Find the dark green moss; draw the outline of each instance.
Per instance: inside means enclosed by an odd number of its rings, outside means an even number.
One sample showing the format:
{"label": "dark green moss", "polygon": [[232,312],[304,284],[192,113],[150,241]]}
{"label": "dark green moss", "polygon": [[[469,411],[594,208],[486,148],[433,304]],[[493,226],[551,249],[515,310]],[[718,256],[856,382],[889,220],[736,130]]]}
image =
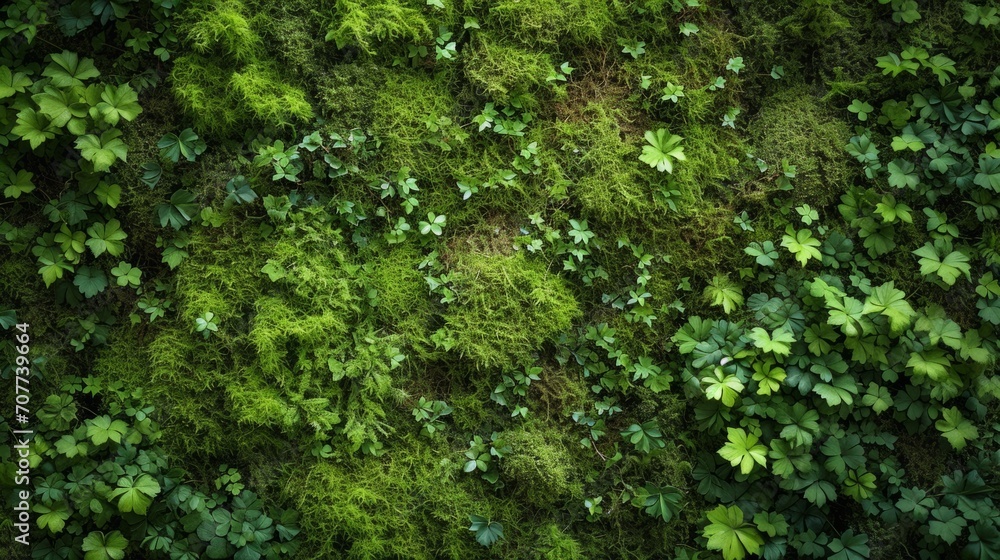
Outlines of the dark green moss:
{"label": "dark green moss", "polygon": [[768,99],[750,124],[754,154],[779,170],[783,159],[796,166],[796,177],[792,181],[795,189],[792,195],[795,200],[808,202],[815,207],[822,207],[836,200],[848,186],[855,172],[855,166],[843,156],[843,149],[851,135],[849,127],[804,86],[777,94]]}

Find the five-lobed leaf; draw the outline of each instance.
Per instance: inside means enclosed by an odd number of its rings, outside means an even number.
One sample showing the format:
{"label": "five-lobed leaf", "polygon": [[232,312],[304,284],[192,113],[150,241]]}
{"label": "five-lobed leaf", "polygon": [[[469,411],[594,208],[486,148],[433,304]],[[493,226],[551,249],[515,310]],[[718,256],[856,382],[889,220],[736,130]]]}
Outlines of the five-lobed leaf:
{"label": "five-lobed leaf", "polygon": [[113,256],[120,256],[124,251],[124,243],[121,242],[127,238],[127,234],[121,229],[121,223],[116,219],[112,219],[105,223],[97,222],[93,224],[86,230],[89,237],[86,244],[91,250],[95,258],[106,252]]}
{"label": "five-lobed leaf", "polygon": [[638,158],[643,162],[661,172],[673,173],[673,160],[682,161],[686,160],[681,143],[682,137],[670,134],[666,129],[658,129],[655,133],[651,131],[646,131],[644,137],[648,144],[643,146],[642,153]]}
{"label": "five-lobed leaf", "polygon": [[764,445],[759,443],[759,438],[754,434],[748,433],[741,428],[727,428],[728,434],[728,441],[718,452],[720,456],[730,462],[733,467],[739,466],[742,474],[746,475],[752,472],[756,464],[766,467],[767,449]]}
{"label": "five-lobed leaf", "polygon": [[703,530],[703,534],[708,540],[708,549],[721,551],[725,560],[743,560],[748,554],[757,554],[764,544],[764,540],[756,527],[744,521],[744,515],[740,507],[720,505],[706,514],[709,523]]}
{"label": "five-lobed leaf", "polygon": [[60,88],[64,88],[83,85],[84,80],[97,77],[101,74],[94,65],[92,59],[79,57],[76,53],[69,51],[64,51],[60,53],[54,53],[50,55],[52,62],[43,70],[42,75],[51,78],[51,85]]}
{"label": "five-lobed leaf", "polygon": [[110,495],[111,499],[118,498],[118,509],[123,513],[133,512],[140,515],[145,515],[155,496],[162,492],[158,481],[148,474],[144,473],[137,477],[125,476],[117,480],[118,487]]}
{"label": "five-lobed leaf", "polygon": [[158,141],[157,146],[160,150],[161,156],[170,161],[176,163],[183,157],[190,162],[195,161],[196,157],[205,151],[207,146],[190,127],[184,130],[179,134],[169,133],[165,135]]}
{"label": "five-lobed leaf", "polygon": [[108,171],[117,160],[127,161],[127,147],[120,137],[122,132],[112,129],[101,133],[100,137],[93,134],[84,135],[77,138],[76,145],[84,159],[92,162],[95,172]]}
{"label": "five-lobed leaf", "polygon": [[138,96],[128,83],[118,86],[106,85],[104,90],[101,94],[101,102],[97,103],[96,108],[104,121],[113,126],[118,124],[121,119],[132,121],[143,111],[138,102]]}
{"label": "five-lobed leaf", "polygon": [[968,420],[964,418],[960,410],[956,406],[941,410],[942,417],[934,425],[957,451],[964,449],[968,441],[977,439],[979,436],[978,429]]}
{"label": "five-lobed leaf", "polygon": [[822,256],[819,249],[821,242],[812,236],[812,232],[808,229],[804,229],[796,231],[790,224],[786,228],[786,234],[782,237],[781,245],[786,248],[794,255],[796,260],[804,267],[810,259],[822,260]]}
{"label": "five-lobed leaf", "polygon": [[117,530],[106,534],[100,531],[94,531],[89,534],[83,539],[82,550],[85,553],[84,560],[122,560],[125,556],[125,551],[129,544],[128,540]]}
{"label": "five-lobed leaf", "polygon": [[469,530],[475,533],[476,539],[482,546],[487,547],[491,546],[497,541],[503,538],[503,526],[499,523],[477,515],[470,515],[469,519],[471,523]]}

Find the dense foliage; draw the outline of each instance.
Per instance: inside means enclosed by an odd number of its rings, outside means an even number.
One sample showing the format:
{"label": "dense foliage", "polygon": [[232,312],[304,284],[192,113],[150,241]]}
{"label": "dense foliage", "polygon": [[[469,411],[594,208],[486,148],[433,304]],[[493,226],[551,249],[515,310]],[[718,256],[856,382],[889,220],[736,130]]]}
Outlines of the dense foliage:
{"label": "dense foliage", "polygon": [[[1000,295],[1000,6],[956,0],[806,0],[767,2],[688,0],[290,0],[15,0],[0,7],[0,322],[5,334],[2,378],[13,387],[20,345],[30,338],[32,535],[30,550],[14,541],[14,518],[0,521],[3,557],[48,559],[197,558],[671,558],[1000,559],[1000,418],[997,414]],[[8,506],[17,503],[14,390],[3,393],[0,482]]]}

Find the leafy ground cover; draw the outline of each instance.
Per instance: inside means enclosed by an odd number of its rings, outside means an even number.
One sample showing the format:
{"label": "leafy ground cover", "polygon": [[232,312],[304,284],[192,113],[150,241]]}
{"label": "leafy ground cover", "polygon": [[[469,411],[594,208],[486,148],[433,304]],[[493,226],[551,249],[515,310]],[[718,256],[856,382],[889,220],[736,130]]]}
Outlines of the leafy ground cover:
{"label": "leafy ground cover", "polygon": [[[24,376],[31,384],[31,547],[16,543],[15,516],[0,521],[3,557],[39,559],[364,558],[978,559],[1000,559],[998,377],[1000,313],[1000,8],[989,1],[922,0],[751,2],[695,0],[337,0],[273,2],[258,0],[15,0],[0,7],[0,313],[5,387]],[[0,481],[8,511],[19,502],[14,389],[0,395]]]}

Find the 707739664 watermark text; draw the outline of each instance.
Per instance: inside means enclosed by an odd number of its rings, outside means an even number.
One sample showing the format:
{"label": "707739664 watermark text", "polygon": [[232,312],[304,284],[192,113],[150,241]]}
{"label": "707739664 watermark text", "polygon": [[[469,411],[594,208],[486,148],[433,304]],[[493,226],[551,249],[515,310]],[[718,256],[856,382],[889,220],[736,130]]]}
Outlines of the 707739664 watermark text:
{"label": "707739664 watermark text", "polygon": [[29,444],[34,432],[30,428],[31,407],[30,376],[31,370],[29,325],[26,323],[16,324],[14,333],[15,345],[15,355],[14,398],[15,408],[13,418],[19,428],[12,431],[16,440],[15,448],[17,469],[14,480],[16,497],[14,509],[15,539],[19,544],[29,545],[31,508],[30,499],[32,493],[30,487],[30,449]]}

